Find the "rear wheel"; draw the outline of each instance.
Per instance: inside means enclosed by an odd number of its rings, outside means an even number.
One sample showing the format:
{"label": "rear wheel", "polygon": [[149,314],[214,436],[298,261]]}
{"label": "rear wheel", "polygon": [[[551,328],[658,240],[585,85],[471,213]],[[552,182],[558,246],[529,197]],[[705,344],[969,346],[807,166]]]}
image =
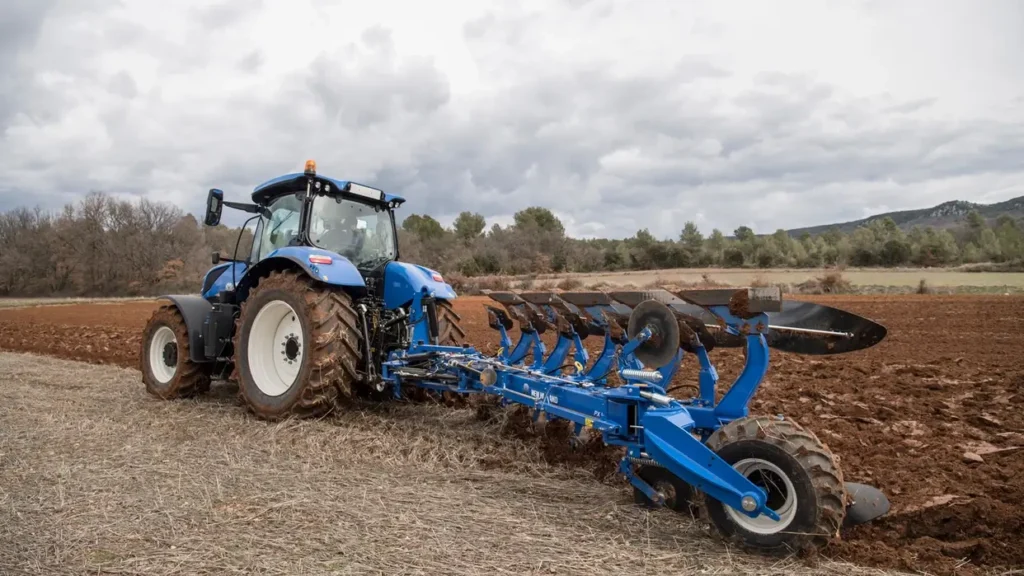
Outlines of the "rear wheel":
{"label": "rear wheel", "polygon": [[747,417],[730,423],[713,433],[706,445],[746,477],[768,493],[768,506],[780,516],[779,522],[763,515],[752,518],[733,508],[705,495],[705,505],[709,519],[721,535],[748,548],[771,553],[789,553],[822,546],[837,535],[845,517],[844,487],[842,474],[836,459],[825,445],[811,432],[792,421],[781,421],[768,417]]}
{"label": "rear wheel", "polygon": [[144,330],[140,350],[140,369],[147,392],[161,399],[170,399],[188,397],[207,391],[210,386],[209,365],[191,361],[188,331],[181,313],[172,305],[163,305],[154,312]]}
{"label": "rear wheel", "polygon": [[452,304],[448,301],[441,300],[437,302],[436,306],[438,323],[439,345],[448,346],[462,346],[466,341],[466,334],[461,325],[461,316],[455,312]]}
{"label": "rear wheel", "polygon": [[234,349],[240,393],[248,407],[260,418],[277,420],[289,417],[316,417],[329,413],[351,396],[360,349],[355,312],[350,298],[345,292],[319,284],[298,271],[275,271],[258,283],[244,303],[237,323]]}

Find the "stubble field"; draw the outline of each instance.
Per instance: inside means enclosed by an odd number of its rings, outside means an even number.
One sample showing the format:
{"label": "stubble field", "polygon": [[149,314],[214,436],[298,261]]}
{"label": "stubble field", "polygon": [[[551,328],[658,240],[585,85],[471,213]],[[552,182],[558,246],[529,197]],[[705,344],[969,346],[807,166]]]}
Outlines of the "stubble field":
{"label": "stubble field", "polygon": [[[155,303],[146,301],[0,309],[0,348],[111,366],[90,366],[15,354],[0,355],[0,426],[0,475],[0,559],[4,566],[30,573],[101,571],[139,573],[207,572],[478,573],[874,573],[845,564],[939,574],[999,573],[1024,568],[1024,551],[1018,536],[1024,529],[1024,334],[1024,298],[1017,296],[805,296],[870,318],[888,327],[890,336],[876,348],[840,357],[808,357],[775,352],[768,376],[751,407],[752,413],[785,414],[812,429],[840,456],[846,479],[874,484],[887,493],[894,507],[887,519],[850,531],[820,559],[767,562],[720,546],[687,517],[635,509],[626,484],[608,475],[609,456],[573,458],[535,438],[510,433],[497,422],[477,422],[472,411],[426,406],[368,407],[315,422],[269,426],[246,415],[226,383],[199,401],[162,403],[145,396],[136,370],[140,333]],[[497,335],[487,327],[481,296],[456,301],[471,343],[488,352],[497,346]],[[743,361],[739,350],[713,351],[723,385],[737,376]],[[680,377],[695,379],[695,368],[687,362]]]}

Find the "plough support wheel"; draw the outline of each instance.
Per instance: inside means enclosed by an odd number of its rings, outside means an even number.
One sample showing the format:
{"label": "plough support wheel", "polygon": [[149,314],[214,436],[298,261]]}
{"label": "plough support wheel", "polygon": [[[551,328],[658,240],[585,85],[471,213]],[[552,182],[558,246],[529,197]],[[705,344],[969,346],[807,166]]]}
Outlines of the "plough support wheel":
{"label": "plough support wheel", "polygon": [[777,522],[763,515],[753,519],[711,498],[705,498],[704,505],[710,520],[722,536],[744,546],[766,552],[789,553],[822,545],[838,534],[845,518],[844,487],[843,476],[836,459],[814,434],[794,422],[765,417],[747,417],[732,422],[716,430],[707,441],[707,447],[749,479],[768,493],[768,506],[779,515]]}

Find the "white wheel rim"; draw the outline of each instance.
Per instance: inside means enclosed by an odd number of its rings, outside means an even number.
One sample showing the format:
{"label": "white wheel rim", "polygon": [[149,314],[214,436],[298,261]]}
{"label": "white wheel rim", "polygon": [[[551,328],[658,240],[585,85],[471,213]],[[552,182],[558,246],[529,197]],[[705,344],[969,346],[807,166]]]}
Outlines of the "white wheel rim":
{"label": "white wheel rim", "polygon": [[155,332],[150,342],[149,351],[149,362],[153,375],[158,382],[162,384],[167,384],[172,380],[176,372],[177,364],[177,354],[173,355],[174,364],[169,366],[165,361],[165,349],[170,345],[175,347],[177,352],[177,345],[175,333],[168,326],[160,326]]}
{"label": "white wheel rim", "polygon": [[[726,510],[734,522],[745,530],[760,534],[773,534],[783,531],[792,523],[797,511],[797,503],[795,489],[791,480],[779,467],[772,463],[762,459],[751,458],[740,461],[733,465],[740,473],[749,479],[757,473],[761,473],[761,478],[754,478],[754,482],[761,480],[768,486],[762,486],[768,493],[768,506],[774,510],[779,516],[780,520],[776,521],[763,514],[755,518],[750,517],[739,511],[727,506]],[[781,506],[776,502],[782,498]]]}
{"label": "white wheel rim", "polygon": [[302,363],[305,352],[301,325],[293,308],[284,301],[276,300],[268,303],[259,311],[252,323],[247,342],[247,358],[253,380],[258,389],[267,396],[279,396],[285,393],[293,386]]}

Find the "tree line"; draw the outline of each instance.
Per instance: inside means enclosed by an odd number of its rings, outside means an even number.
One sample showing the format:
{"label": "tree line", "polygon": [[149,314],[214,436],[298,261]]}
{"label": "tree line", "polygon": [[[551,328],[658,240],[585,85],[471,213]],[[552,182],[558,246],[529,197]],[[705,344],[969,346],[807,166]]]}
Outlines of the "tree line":
{"label": "tree line", "polygon": [[[448,275],[475,276],[660,269],[694,267],[792,267],[811,268],[850,265],[859,267],[928,266],[939,267],[967,263],[1016,261],[1024,257],[1024,224],[1004,215],[990,223],[973,211],[960,226],[949,229],[918,227],[904,233],[890,218],[877,219],[847,235],[834,228],[820,235],[792,237],[783,230],[760,236],[748,227],[738,227],[729,237],[717,229],[705,236],[692,221],[684,224],[676,238],[657,239],[645,228],[626,239],[580,239],[567,236],[562,222],[548,209],[531,206],[515,214],[513,224],[488,226],[483,215],[463,211],[447,229],[429,215],[412,214],[403,220],[399,233],[400,259],[428,266]],[[207,227],[172,204],[146,200],[130,201],[96,192],[55,212],[20,207],[0,214],[0,296],[90,296],[145,295],[172,292],[197,292],[213,252],[247,254],[251,241],[251,226],[239,237],[239,229],[225,226]]]}
{"label": "tree line", "polygon": [[402,250],[412,260],[445,272],[469,276],[509,274],[514,275],[567,272],[589,272],[701,267],[749,268],[811,268],[844,266],[867,267],[896,267],[903,266],[942,267],[973,263],[1015,261],[1024,257],[1024,224],[1004,214],[990,224],[976,210],[969,213],[963,223],[951,228],[915,227],[905,232],[889,217],[875,219],[847,235],[835,227],[817,236],[806,233],[794,238],[782,228],[769,235],[760,235],[747,226],[738,227],[729,237],[716,228],[706,237],[693,222],[685,222],[676,238],[657,239],[645,228],[626,239],[576,239],[567,236],[559,219],[545,208],[531,207],[515,214],[513,224],[504,228],[496,224],[487,231],[485,219],[478,214],[463,211],[448,229],[428,215],[412,215],[404,220]]}

